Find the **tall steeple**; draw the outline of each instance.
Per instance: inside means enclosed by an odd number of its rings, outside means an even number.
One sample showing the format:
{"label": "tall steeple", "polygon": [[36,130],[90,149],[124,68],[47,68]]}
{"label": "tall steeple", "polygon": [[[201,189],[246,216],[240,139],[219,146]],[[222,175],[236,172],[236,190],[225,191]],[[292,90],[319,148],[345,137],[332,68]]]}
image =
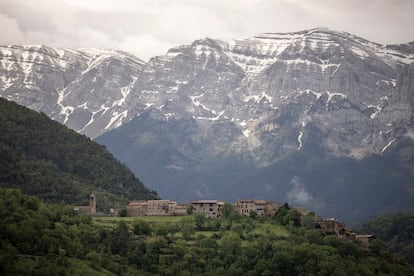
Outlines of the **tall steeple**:
{"label": "tall steeple", "polygon": [[96,197],[93,193],[90,195],[89,202],[90,210],[90,214],[95,214],[96,212]]}

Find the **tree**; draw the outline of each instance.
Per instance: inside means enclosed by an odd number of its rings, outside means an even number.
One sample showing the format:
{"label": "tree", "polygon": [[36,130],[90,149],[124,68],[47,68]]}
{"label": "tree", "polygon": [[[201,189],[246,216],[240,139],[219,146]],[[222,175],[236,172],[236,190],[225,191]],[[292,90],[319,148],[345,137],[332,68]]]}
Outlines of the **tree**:
{"label": "tree", "polygon": [[196,229],[201,230],[203,227],[206,221],[206,219],[204,215],[200,213],[196,213],[194,217],[194,221],[195,223]]}
{"label": "tree", "polygon": [[183,219],[180,224],[180,228],[182,233],[183,238],[186,240],[192,239],[191,238],[191,237],[195,232],[195,227],[193,221],[190,219]]}
{"label": "tree", "polygon": [[306,240],[310,243],[314,243],[320,245],[326,244],[323,236],[323,232],[319,230],[313,229],[311,230],[307,230],[304,235]]}
{"label": "tree", "polygon": [[297,227],[300,226],[300,222],[301,214],[295,209],[290,209],[287,213],[287,217],[286,215],[285,219],[287,222],[288,223],[293,222],[293,225]]}
{"label": "tree", "polygon": [[128,248],[129,232],[127,224],[123,221],[119,221],[112,235],[111,250],[113,254],[126,255]]}
{"label": "tree", "polygon": [[154,231],[156,235],[160,236],[164,236],[164,237],[168,235],[169,231],[169,230],[166,225],[162,224],[159,224],[154,227],[155,228]]}
{"label": "tree", "polygon": [[252,210],[250,210],[249,214],[250,218],[256,218],[257,216],[257,212]]}
{"label": "tree", "polygon": [[119,216],[122,217],[126,217],[127,215],[127,210],[125,209],[121,209],[119,212]]}
{"label": "tree", "polygon": [[300,222],[301,215],[296,209],[290,208],[290,207],[286,202],[284,205],[279,208],[275,215],[275,219],[280,223],[284,225],[287,225],[300,226]]}
{"label": "tree", "polygon": [[230,216],[234,211],[233,206],[229,203],[224,203],[224,205],[222,209],[222,214],[224,218],[229,218]]}
{"label": "tree", "polygon": [[243,225],[239,223],[233,223],[231,227],[231,231],[235,232],[236,233],[241,237],[243,237]]}
{"label": "tree", "polygon": [[306,215],[301,217],[301,225],[307,229],[315,229],[315,214],[311,212],[312,213],[310,213]]}
{"label": "tree", "polygon": [[188,215],[192,215],[194,211],[194,207],[193,206],[189,206],[186,210],[186,211]]}
{"label": "tree", "polygon": [[284,225],[288,224],[287,223],[285,219],[287,213],[290,209],[289,205],[286,202],[283,206],[279,207],[279,208],[275,214],[275,217],[274,215],[275,220]]}
{"label": "tree", "polygon": [[234,255],[239,253],[241,246],[241,240],[239,235],[233,232],[227,232],[221,239],[221,251],[223,255],[228,255],[226,254]]}
{"label": "tree", "polygon": [[134,234],[139,235],[150,235],[152,231],[152,229],[149,223],[145,221],[140,219],[137,219],[133,221],[133,230]]}

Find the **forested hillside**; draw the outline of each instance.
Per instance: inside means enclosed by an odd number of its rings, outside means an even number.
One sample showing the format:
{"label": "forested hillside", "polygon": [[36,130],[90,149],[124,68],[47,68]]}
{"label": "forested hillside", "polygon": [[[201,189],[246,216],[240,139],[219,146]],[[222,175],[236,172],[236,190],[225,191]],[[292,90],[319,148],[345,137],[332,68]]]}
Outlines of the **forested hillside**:
{"label": "forested hillside", "polygon": [[414,264],[414,213],[400,213],[402,214],[383,216],[376,218],[364,224],[360,228],[360,232],[374,233],[377,237],[385,242],[390,252],[395,254],[399,254],[406,257],[411,264]]}
{"label": "forested hillside", "polygon": [[102,210],[112,207],[122,206],[130,199],[151,199],[157,197],[156,193],[148,190],[143,185],[126,166],[119,163],[104,147],[50,119],[46,115],[35,112],[11,102],[0,98],[0,187],[19,188],[23,192],[31,195],[35,195],[49,202],[61,202],[78,205],[87,204],[90,193],[94,192],[97,196],[98,210]]}
{"label": "forested hillside", "polygon": [[43,203],[35,197],[24,195],[18,190],[0,188],[0,275],[7,275],[414,275],[414,268],[395,255],[388,254],[380,241],[373,242],[369,249],[355,243],[342,241],[335,236],[313,229],[310,224],[298,221],[293,208],[279,213],[273,218],[259,218],[243,216],[227,211],[222,218],[207,219],[200,214],[184,217],[155,217],[149,222],[150,217],[134,218],[93,218],[86,216],[78,216],[71,208]]}

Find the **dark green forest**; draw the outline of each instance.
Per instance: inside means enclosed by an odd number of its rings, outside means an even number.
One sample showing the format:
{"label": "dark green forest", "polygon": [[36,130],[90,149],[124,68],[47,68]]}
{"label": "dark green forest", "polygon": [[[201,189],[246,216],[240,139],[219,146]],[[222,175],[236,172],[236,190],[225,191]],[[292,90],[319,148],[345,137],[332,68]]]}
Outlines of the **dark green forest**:
{"label": "dark green forest", "polygon": [[4,99],[0,98],[0,187],[19,188],[26,194],[35,195],[49,202],[62,202],[66,204],[83,205],[88,203],[89,194],[94,192],[98,199],[98,210],[107,210],[108,208],[125,206],[128,200],[137,199],[150,199],[157,198],[157,194],[148,190],[134,175],[126,166],[118,162],[104,147],[50,119],[45,115],[36,112]]}
{"label": "dark green forest", "polygon": [[389,252],[393,254],[398,254],[406,257],[407,261],[414,265],[414,213],[401,213],[401,214],[381,216],[370,221],[362,225],[359,229],[360,232],[371,233],[375,234],[380,239],[385,242],[386,245]]}
{"label": "dark green forest", "polygon": [[2,222],[0,226],[0,275],[7,275],[414,275],[414,269],[401,257],[388,253],[384,244],[380,241],[373,242],[369,249],[356,243],[343,241],[334,236],[312,228],[307,219],[297,220],[297,214],[286,205],[272,218],[243,217],[230,211],[220,218],[208,219],[198,213],[187,217],[161,217],[158,222],[149,222],[141,218],[114,218],[106,224],[104,218],[93,218],[76,214],[69,206],[44,203],[35,197],[22,194],[18,189],[0,189],[0,209]]}

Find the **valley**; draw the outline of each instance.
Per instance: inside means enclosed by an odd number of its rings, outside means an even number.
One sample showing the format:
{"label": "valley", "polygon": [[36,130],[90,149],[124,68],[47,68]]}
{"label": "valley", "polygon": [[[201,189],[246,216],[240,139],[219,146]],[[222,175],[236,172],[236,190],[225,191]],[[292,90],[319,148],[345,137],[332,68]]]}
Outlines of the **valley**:
{"label": "valley", "polygon": [[125,52],[99,49],[59,49],[46,46],[2,46],[0,50],[1,96],[41,112],[106,146],[113,155],[124,163],[150,188],[157,191],[161,197],[181,201],[210,198],[231,201],[241,198],[262,198],[309,208],[324,216],[335,216],[349,224],[356,224],[376,215],[414,210],[413,177],[413,76],[414,46],[412,42],[398,45],[382,45],[348,33],[322,28],[317,28],[291,33],[265,33],[244,39],[221,39],[203,38],[186,45],[173,47],[164,55],[154,57],[145,62]]}
{"label": "valley", "polygon": [[[0,204],[4,223],[0,224],[1,239],[0,256],[0,271],[4,274],[47,274],[138,275],[152,275],[157,274],[178,275],[267,274],[277,273],[294,275],[315,273],[340,274],[369,274],[373,271],[385,274],[412,275],[414,268],[401,256],[391,254],[380,240],[373,241],[369,248],[355,242],[343,241],[308,224],[299,222],[294,211],[285,208],[273,218],[252,218],[231,213],[219,218],[206,218],[200,214],[184,217],[104,218],[100,217],[80,216],[69,207],[61,204],[47,204],[35,197],[24,195],[18,190],[0,188]],[[406,233],[410,225],[400,228],[400,234]]]}

